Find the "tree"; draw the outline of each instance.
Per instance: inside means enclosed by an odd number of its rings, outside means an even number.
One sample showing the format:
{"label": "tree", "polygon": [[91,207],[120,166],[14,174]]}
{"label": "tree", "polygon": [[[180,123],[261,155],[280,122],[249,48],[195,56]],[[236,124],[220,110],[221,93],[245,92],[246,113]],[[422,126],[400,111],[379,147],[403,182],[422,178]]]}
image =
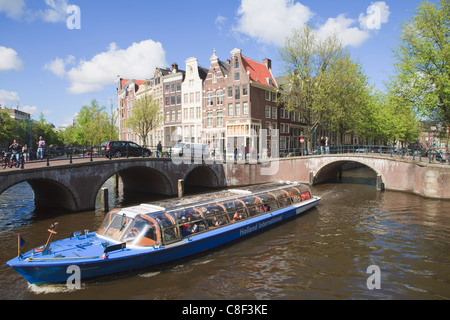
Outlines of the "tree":
{"label": "tree", "polygon": [[355,111],[368,96],[367,80],[360,66],[355,61],[351,60],[349,54],[343,47],[335,34],[321,40],[314,29],[307,25],[302,28],[293,30],[292,36],[287,38],[284,46],[280,51],[281,60],[283,61],[287,75],[287,84],[285,88],[284,103],[288,110],[297,110],[301,112],[303,120],[308,126],[307,141],[311,141],[313,132],[319,124],[326,125],[342,134],[352,129],[355,120],[353,116]]}
{"label": "tree", "polygon": [[13,140],[16,133],[16,129],[17,125],[16,121],[10,117],[8,111],[0,110],[0,143],[4,143],[7,144]]}
{"label": "tree", "polygon": [[147,146],[147,138],[150,131],[158,127],[163,120],[161,112],[159,107],[159,103],[153,99],[151,95],[146,94],[139,99],[135,100],[133,109],[130,115],[127,120],[127,125],[142,139],[144,146]]}
{"label": "tree", "polygon": [[446,126],[450,126],[450,46],[449,42],[450,36],[450,5],[448,0],[441,0],[438,5],[428,2],[421,2],[416,10],[415,15],[403,25],[400,38],[400,44],[395,51],[396,62],[395,66],[396,72],[396,77],[392,84],[395,95],[405,103],[422,115],[430,119],[437,120]]}
{"label": "tree", "polygon": [[108,116],[106,112],[104,106],[99,106],[98,102],[94,98],[91,102],[90,106],[86,105],[82,107],[80,111],[77,115],[75,119],[74,139],[76,142],[78,144],[86,146],[100,145],[105,136],[105,130],[109,124]]}

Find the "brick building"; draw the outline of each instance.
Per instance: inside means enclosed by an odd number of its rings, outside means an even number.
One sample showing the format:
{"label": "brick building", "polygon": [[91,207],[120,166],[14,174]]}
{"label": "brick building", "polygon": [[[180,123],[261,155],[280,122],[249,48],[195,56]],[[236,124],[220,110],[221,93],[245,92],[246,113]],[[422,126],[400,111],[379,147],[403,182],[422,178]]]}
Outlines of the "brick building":
{"label": "brick building", "polygon": [[[154,147],[160,140],[165,148],[170,147],[179,141],[207,144],[218,156],[232,156],[236,147],[241,158],[246,152],[271,152],[270,137],[275,138],[281,153],[300,146],[298,141],[304,125],[300,122],[301,117],[299,112],[287,112],[279,102],[280,88],[272,72],[270,58],[259,62],[244,56],[240,49],[234,49],[230,52],[231,56],[224,61],[219,59],[214,50],[210,60],[210,65],[208,69],[200,67],[196,58],[187,58],[186,63],[186,71],[179,70],[177,64],[173,63],[170,69],[156,68],[153,78],[146,80],[137,80],[119,79],[118,100],[120,131],[120,138],[140,142],[139,138],[126,127],[126,119],[132,110],[134,100],[142,94],[152,94],[160,103],[164,121],[159,128],[155,128],[148,139],[149,146]],[[261,142],[261,134],[265,134],[269,139]]]}

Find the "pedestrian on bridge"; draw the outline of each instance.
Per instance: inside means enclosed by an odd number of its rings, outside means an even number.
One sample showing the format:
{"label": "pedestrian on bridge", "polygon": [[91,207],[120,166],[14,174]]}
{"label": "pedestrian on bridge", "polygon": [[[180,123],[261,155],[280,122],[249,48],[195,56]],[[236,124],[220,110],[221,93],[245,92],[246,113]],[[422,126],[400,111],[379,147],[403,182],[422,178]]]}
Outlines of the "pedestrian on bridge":
{"label": "pedestrian on bridge", "polygon": [[44,155],[45,141],[41,135],[39,138],[39,141],[37,142],[38,146],[37,153],[37,159],[43,159]]}

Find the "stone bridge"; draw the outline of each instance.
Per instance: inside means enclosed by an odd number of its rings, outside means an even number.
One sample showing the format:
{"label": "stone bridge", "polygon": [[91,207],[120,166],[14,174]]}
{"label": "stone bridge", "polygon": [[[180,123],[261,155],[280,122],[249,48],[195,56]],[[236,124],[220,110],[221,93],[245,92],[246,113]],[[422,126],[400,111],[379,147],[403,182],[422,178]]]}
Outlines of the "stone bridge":
{"label": "stone bridge", "polygon": [[0,194],[12,186],[27,181],[32,188],[37,202],[64,208],[71,211],[81,211],[94,209],[97,194],[108,179],[117,174],[121,178],[124,188],[168,195],[178,195],[178,180],[183,178],[187,191],[190,186],[199,186],[213,188],[234,187],[262,183],[279,180],[296,181],[312,185],[335,179],[341,175],[343,166],[350,163],[357,163],[371,168],[377,176],[377,189],[383,189],[410,192],[430,198],[450,199],[450,166],[430,164],[423,162],[366,154],[312,156],[276,159],[271,161],[254,163],[234,162],[190,163],[159,158],[134,158],[107,160],[98,158],[91,162],[87,159],[75,161],[69,164],[67,160],[50,162],[50,166],[45,165],[45,162],[26,164],[25,169],[6,169],[0,171]]}

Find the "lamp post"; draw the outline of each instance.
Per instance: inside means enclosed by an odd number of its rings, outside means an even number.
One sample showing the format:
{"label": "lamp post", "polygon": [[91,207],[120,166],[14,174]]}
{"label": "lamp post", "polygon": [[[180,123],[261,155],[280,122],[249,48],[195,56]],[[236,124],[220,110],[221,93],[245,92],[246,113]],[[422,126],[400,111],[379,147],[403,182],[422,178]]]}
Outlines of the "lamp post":
{"label": "lamp post", "polygon": [[449,162],[450,164],[450,161],[449,148],[448,149],[449,145],[449,134],[450,128],[448,125],[446,128],[447,138],[446,145],[447,159]]}

